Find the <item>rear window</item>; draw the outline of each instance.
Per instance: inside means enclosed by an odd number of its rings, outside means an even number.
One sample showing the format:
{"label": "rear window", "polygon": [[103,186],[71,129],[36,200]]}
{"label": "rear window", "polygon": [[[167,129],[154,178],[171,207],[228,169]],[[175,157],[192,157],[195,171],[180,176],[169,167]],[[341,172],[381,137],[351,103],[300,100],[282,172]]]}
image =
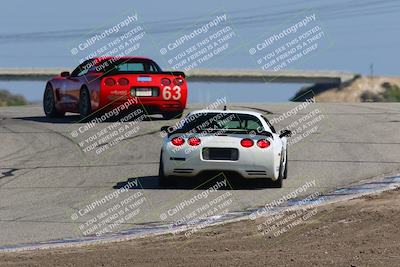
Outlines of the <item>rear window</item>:
{"label": "rear window", "polygon": [[[153,61],[149,60],[131,59],[132,60],[122,59],[119,60],[115,61],[110,60],[101,62],[96,68],[98,72],[99,71],[107,73],[111,72],[112,73],[158,73],[162,72],[161,68]],[[101,69],[99,70],[100,65]]]}
{"label": "rear window", "polygon": [[198,113],[196,114],[192,114],[184,118],[181,122],[181,127],[178,129],[183,132],[198,132],[214,130],[226,130],[241,131],[246,132],[259,129],[263,129],[262,124],[258,118],[252,115],[245,114],[231,113]]}
{"label": "rear window", "polygon": [[145,71],[145,68],[143,63],[137,62],[130,62],[126,63],[122,63],[116,66],[116,68],[118,72],[132,72]]}

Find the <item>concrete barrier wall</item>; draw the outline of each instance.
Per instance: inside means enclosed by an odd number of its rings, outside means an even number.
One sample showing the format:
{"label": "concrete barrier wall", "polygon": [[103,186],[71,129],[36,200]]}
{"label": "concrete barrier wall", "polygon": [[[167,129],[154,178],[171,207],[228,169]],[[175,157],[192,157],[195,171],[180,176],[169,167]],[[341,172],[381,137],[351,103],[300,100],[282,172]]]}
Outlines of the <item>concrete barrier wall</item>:
{"label": "concrete barrier wall", "polygon": [[[353,79],[359,74],[353,73],[331,71],[281,71],[273,72],[257,70],[223,70],[197,69],[186,72],[188,80],[193,81],[218,82],[253,82],[262,83],[266,82],[285,83],[334,83],[339,84]],[[61,71],[71,71],[71,68],[42,68],[44,69],[36,68],[27,69],[29,68],[17,68],[13,69],[0,69],[0,80],[5,81],[44,81],[60,74]]]}

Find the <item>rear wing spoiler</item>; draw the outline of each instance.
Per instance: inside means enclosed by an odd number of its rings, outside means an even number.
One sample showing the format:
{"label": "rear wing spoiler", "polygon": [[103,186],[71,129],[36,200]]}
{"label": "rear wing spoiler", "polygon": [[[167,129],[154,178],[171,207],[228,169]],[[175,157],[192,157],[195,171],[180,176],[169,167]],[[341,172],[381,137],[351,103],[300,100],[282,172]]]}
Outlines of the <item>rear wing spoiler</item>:
{"label": "rear wing spoiler", "polygon": [[180,76],[184,78],[186,77],[185,73],[181,71],[164,71],[160,73],[163,74],[175,76]]}
{"label": "rear wing spoiler", "polygon": [[[162,74],[175,76],[179,76],[184,78],[186,77],[184,72],[178,71],[163,71],[161,72],[132,72],[132,74],[145,74],[143,75],[152,74]],[[106,72],[108,73],[104,73],[103,72],[102,77],[109,76],[117,74],[119,74],[118,72],[110,71]],[[125,74],[130,74],[129,72],[125,72]]]}
{"label": "rear wing spoiler", "polygon": [[169,137],[174,134],[182,133],[185,134],[214,133],[220,133],[220,135],[235,134],[242,134],[255,135],[259,135],[268,137],[272,139],[274,139],[272,133],[265,131],[255,131],[257,130],[243,131],[230,129],[228,130],[222,131],[222,129],[209,130],[197,131],[193,133],[179,129],[176,130],[171,132],[168,132],[168,128],[169,127],[165,126],[161,128],[161,131],[164,131],[168,133],[167,136]]}

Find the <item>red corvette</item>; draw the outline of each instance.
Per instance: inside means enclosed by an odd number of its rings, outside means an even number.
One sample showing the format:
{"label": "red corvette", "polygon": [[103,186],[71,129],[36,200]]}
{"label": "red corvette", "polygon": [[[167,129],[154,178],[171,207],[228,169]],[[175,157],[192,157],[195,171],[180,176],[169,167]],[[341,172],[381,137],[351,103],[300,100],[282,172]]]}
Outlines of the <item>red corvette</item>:
{"label": "red corvette", "polygon": [[147,114],[161,114],[165,119],[169,119],[181,117],[187,101],[187,85],[184,72],[165,72],[151,59],[140,57],[103,57],[88,60],[79,65],[72,73],[64,72],[48,81],[44,92],[43,103],[44,111],[47,117],[57,117],[64,116],[66,112],[80,113],[82,120],[97,111],[109,111],[127,102],[132,103],[135,99],[135,103],[130,108],[143,108]]}

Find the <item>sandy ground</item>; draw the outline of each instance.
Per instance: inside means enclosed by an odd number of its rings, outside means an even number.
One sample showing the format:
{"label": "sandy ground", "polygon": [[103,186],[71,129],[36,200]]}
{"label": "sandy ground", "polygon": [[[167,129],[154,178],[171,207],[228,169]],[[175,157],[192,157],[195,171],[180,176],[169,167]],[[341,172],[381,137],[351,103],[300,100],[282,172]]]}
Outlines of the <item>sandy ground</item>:
{"label": "sandy ground", "polygon": [[[266,223],[266,218],[259,218],[255,221],[245,221],[233,223],[226,225],[202,229],[188,238],[183,234],[156,236],[150,238],[76,248],[22,252],[16,253],[0,253],[0,266],[233,266],[270,266],[274,265],[289,266],[400,266],[400,232],[398,228],[400,217],[400,191],[398,187],[396,190],[336,204],[310,209],[304,212],[315,214],[300,224],[279,235],[274,235],[278,231],[266,233],[266,228],[257,229],[259,224]],[[291,212],[286,214],[280,221],[295,213]],[[264,231],[265,235],[261,235],[260,229]]]}

